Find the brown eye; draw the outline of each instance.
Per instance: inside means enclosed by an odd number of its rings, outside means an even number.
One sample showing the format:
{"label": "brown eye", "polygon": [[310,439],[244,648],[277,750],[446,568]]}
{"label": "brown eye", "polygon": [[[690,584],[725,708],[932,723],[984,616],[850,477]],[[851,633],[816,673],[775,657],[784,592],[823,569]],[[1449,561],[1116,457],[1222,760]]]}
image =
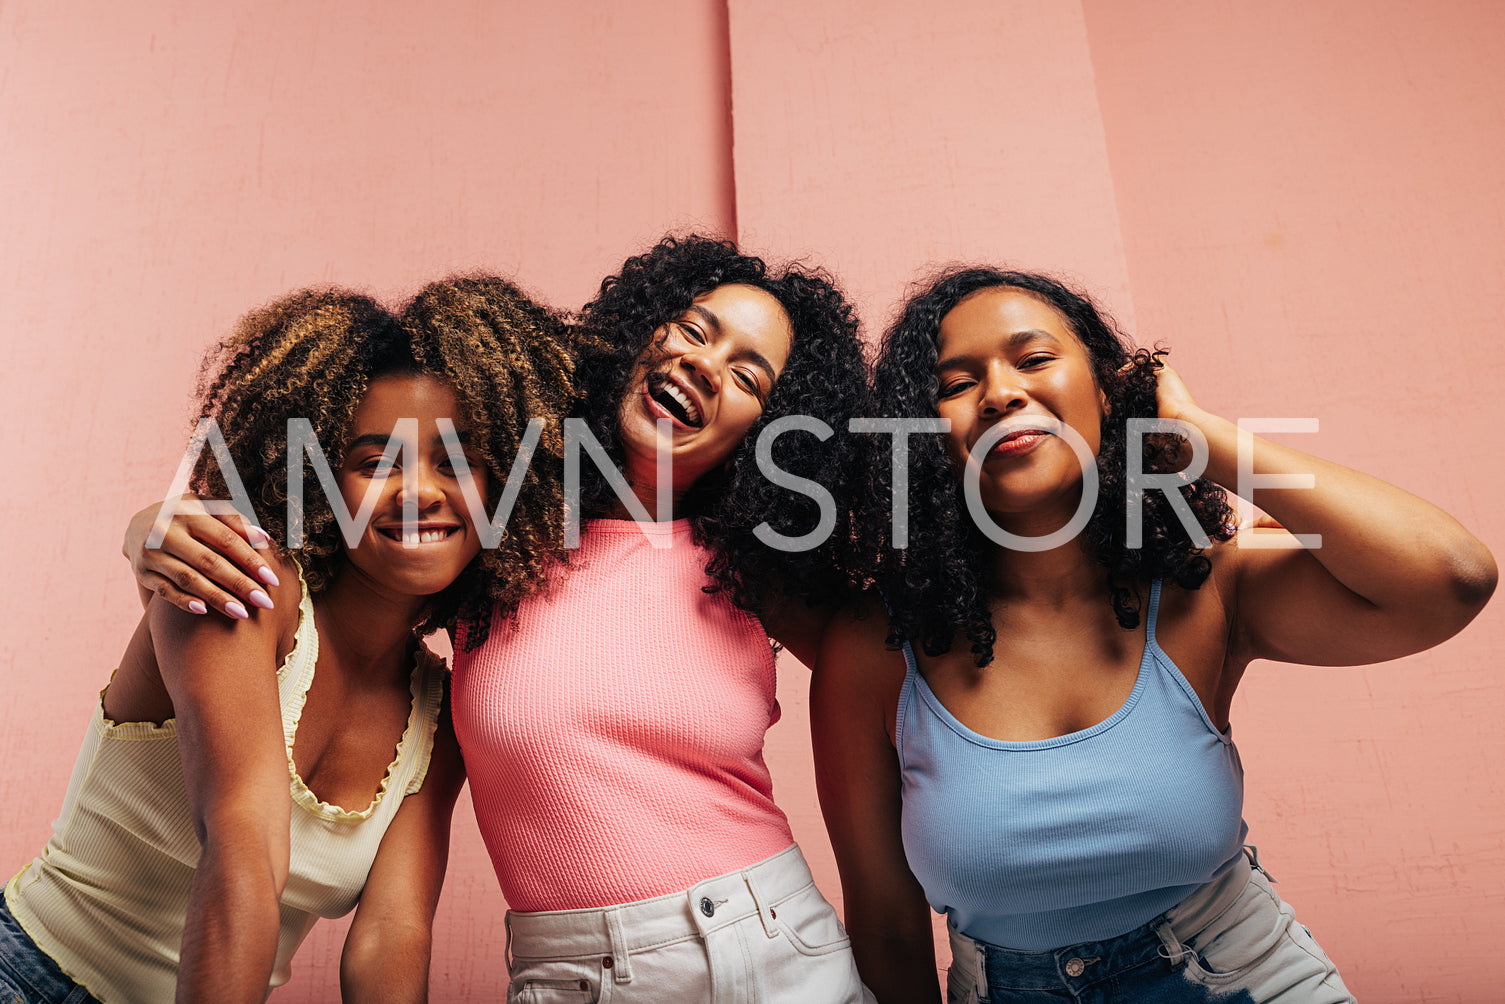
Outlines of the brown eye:
{"label": "brown eye", "polygon": [[383,455],[374,455],[367,458],[357,465],[357,470],[372,475],[387,476],[395,467],[395,460],[391,461],[386,460]]}

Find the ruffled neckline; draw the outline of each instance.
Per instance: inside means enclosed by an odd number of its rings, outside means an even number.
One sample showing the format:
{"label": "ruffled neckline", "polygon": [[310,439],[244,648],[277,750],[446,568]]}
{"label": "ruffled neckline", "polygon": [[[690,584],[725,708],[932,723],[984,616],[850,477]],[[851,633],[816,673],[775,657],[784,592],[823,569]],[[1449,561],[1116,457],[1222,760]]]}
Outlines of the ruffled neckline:
{"label": "ruffled neckline", "polygon": [[[363,810],[350,810],[323,800],[311,790],[298,771],[293,753],[297,729],[315,673],[319,650],[319,641],[311,596],[299,565],[300,597],[299,621],[293,645],[278,671],[279,683],[291,667],[301,662],[304,666],[297,692],[292,698],[284,715],[285,750],[291,782],[291,795],[295,803],[308,811],[327,819],[357,821],[370,817],[381,804],[389,789],[395,774],[423,721],[424,695],[419,690],[427,678],[432,684],[442,686],[440,676],[423,672],[426,662],[434,657],[421,642],[416,645],[409,681],[410,706],[405,728],[395,748],[394,755],[385,769],[375,796]],[[432,716],[431,730],[437,723],[437,716]]]}

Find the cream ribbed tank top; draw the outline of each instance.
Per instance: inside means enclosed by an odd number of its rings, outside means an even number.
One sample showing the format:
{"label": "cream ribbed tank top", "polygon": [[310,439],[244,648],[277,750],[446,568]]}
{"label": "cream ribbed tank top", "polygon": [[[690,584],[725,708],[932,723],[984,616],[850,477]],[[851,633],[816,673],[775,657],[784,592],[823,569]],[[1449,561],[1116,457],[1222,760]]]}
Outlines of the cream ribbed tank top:
{"label": "cream ribbed tank top", "polygon": [[[67,974],[102,1002],[172,1000],[191,880],[201,851],[184,788],[175,723],[115,723],[104,717],[102,701],[94,709],[54,831],[44,851],[5,886],[6,905],[30,936]],[[374,801],[357,812],[319,801],[297,774],[292,757],[295,734],[316,665],[319,645],[308,587],[303,584],[295,643],[277,671],[292,802],[290,872],[281,903],[279,942],[270,988],[288,981],[292,955],[319,917],[338,917],[355,908],[381,839],[404,796],[420,790],[428,765],[444,687],[444,662],[420,647],[411,678],[412,704],[407,725]]]}

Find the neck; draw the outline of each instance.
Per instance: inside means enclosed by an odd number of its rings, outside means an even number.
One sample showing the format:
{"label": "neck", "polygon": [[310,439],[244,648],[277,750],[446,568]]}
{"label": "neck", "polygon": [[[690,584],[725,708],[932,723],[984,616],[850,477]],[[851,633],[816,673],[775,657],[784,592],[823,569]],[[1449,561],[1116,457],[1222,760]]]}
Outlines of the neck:
{"label": "neck", "polygon": [[[1080,534],[1075,534],[1056,547],[1038,551],[1016,550],[994,545],[989,555],[990,593],[1018,601],[1038,601],[1050,604],[1059,604],[1088,593],[1096,594],[1103,589],[1103,569],[1082,549]],[[1063,503],[1015,513],[989,513],[990,517],[998,526],[1019,537],[1041,539],[1065,527],[1075,513],[1075,499]]]}
{"label": "neck", "polygon": [[1097,594],[1103,590],[1104,570],[1082,550],[1078,541],[1072,540],[1056,548],[1038,552],[1025,552],[996,547],[991,549],[988,564],[990,576],[988,590],[992,595],[1017,601],[1036,601],[1052,605],[1058,605],[1088,594]]}
{"label": "neck", "polygon": [[343,569],[330,587],[318,597],[318,606],[326,616],[320,622],[321,635],[327,644],[333,644],[337,652],[359,664],[375,667],[391,664],[397,667],[394,671],[407,672],[407,652],[413,641],[413,628],[421,618],[426,605],[425,598],[390,594],[351,566]]}
{"label": "neck", "polygon": [[[626,476],[629,487],[648,514],[650,522],[666,522],[688,515],[684,503],[689,489],[672,488],[668,507],[660,507],[656,480],[646,482],[633,477],[629,472]],[[614,496],[610,510],[611,518],[627,520],[637,519],[622,499]]]}

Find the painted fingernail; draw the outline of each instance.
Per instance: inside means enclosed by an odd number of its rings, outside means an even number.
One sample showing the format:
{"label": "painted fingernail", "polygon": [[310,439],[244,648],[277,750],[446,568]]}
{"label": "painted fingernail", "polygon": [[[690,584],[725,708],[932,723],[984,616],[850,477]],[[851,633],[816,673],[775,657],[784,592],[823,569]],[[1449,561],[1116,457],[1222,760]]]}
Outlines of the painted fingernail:
{"label": "painted fingernail", "polygon": [[202,615],[207,613],[207,608],[205,604],[198,600],[191,600],[188,604],[188,609],[195,614]]}
{"label": "painted fingernail", "polygon": [[259,589],[254,589],[248,595],[248,599],[254,606],[268,610],[273,609],[273,604],[271,599],[265,592]]}
{"label": "painted fingernail", "polygon": [[247,529],[249,533],[258,538],[264,543],[270,543],[272,539],[269,533],[260,527],[255,525],[248,525]]}
{"label": "painted fingernail", "polygon": [[226,613],[233,618],[238,619],[248,619],[249,614],[244,606],[236,601],[230,601],[225,606]]}
{"label": "painted fingernail", "polygon": [[280,582],[278,578],[271,568],[266,566],[262,566],[256,571],[257,578],[267,585],[274,587],[280,586]]}

